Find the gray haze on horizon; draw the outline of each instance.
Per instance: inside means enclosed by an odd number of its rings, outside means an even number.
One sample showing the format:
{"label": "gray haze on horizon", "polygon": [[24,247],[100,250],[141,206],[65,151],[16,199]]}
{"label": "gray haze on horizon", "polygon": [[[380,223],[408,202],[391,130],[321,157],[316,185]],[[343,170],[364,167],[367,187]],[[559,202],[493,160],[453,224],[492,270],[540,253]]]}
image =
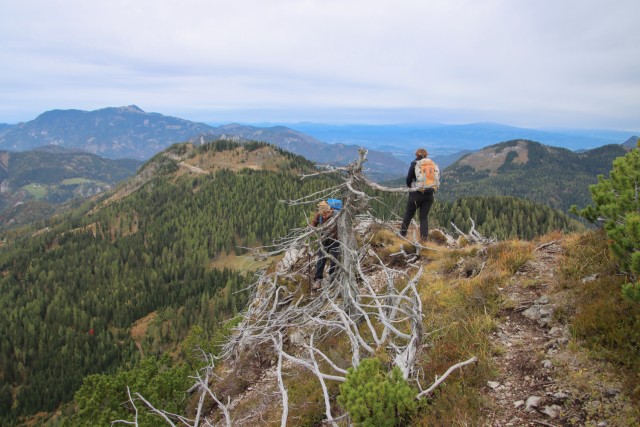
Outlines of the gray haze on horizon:
{"label": "gray haze on horizon", "polygon": [[391,0],[238,0],[234,2],[215,0],[149,0],[96,2],[76,0],[0,0],[0,124],[26,121],[49,109],[92,109],[133,104],[149,111],[205,122],[264,122],[387,123],[420,122],[464,123],[490,121],[525,127],[562,127],[640,130],[640,2],[636,0],[562,0],[448,0]]}

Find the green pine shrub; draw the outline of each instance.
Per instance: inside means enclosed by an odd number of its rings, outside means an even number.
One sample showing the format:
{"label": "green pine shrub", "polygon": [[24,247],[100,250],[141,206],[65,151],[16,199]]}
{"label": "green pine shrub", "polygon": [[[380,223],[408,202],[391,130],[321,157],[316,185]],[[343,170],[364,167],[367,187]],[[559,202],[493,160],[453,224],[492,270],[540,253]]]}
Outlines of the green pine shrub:
{"label": "green pine shrub", "polygon": [[618,260],[622,271],[629,273],[633,281],[623,286],[623,294],[630,299],[640,302],[640,238],[640,148],[636,148],[625,155],[614,160],[609,179],[605,179],[602,175],[598,175],[598,183],[589,187],[592,197],[593,205],[579,211],[574,205],[571,211],[593,222],[604,219],[604,229],[609,239],[609,245],[612,252]]}
{"label": "green pine shrub", "polygon": [[356,369],[350,368],[345,381],[340,387],[340,394],[338,398],[338,403],[347,410],[351,418],[356,425],[366,427],[390,427],[404,425],[417,409],[417,391],[407,383],[398,367],[394,367],[390,372],[385,372],[379,359],[375,358],[363,359]]}

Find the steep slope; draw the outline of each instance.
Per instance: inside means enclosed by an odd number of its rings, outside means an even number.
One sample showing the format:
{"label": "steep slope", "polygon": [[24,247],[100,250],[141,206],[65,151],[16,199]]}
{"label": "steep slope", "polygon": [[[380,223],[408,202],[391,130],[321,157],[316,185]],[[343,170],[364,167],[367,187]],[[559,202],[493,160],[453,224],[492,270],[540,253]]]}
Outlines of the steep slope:
{"label": "steep slope", "polygon": [[516,140],[494,145],[464,157],[443,171],[440,196],[450,200],[465,196],[476,195],[507,195],[537,201],[567,212],[572,204],[583,206],[591,201],[587,186],[596,182],[598,174],[606,174],[610,170],[613,159],[626,154],[626,148],[620,145],[608,145],[581,153],[575,153],[565,149],[547,146],[529,140]]}
{"label": "steep slope", "polygon": [[[241,147],[226,141],[195,148],[184,144],[174,147],[147,163],[125,187],[131,186],[128,194],[112,198],[121,188],[110,191],[81,210],[75,210],[28,239],[23,237],[0,247],[0,374],[2,383],[10,385],[10,406],[0,405],[0,418],[11,420],[18,416],[53,410],[72,398],[86,375],[114,371],[139,359],[142,353],[150,357],[176,346],[196,323],[213,337],[221,322],[241,309],[247,299],[244,292],[245,272],[211,268],[218,255],[243,251],[240,247],[267,243],[299,225],[304,218],[302,208],[285,209],[279,200],[314,192],[327,185],[325,179],[308,179],[301,183],[296,173],[313,167],[308,161],[265,144],[248,144]],[[156,312],[146,329],[146,334],[131,336],[133,323]],[[228,166],[232,158],[236,165],[248,166],[233,172]],[[190,164],[208,173],[193,172],[180,164]]]}

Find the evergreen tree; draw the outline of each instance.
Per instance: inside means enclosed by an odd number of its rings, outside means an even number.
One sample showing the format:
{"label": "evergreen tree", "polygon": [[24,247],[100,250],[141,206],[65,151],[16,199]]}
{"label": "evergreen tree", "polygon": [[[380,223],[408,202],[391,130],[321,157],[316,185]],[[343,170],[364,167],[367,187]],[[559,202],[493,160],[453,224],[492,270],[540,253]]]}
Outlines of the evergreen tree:
{"label": "evergreen tree", "polygon": [[575,206],[571,210],[590,221],[603,220],[606,233],[610,240],[610,248],[620,262],[621,269],[630,274],[635,283],[631,283],[625,286],[623,291],[627,297],[640,302],[640,283],[638,279],[640,275],[640,142],[638,147],[625,155],[614,160],[609,179],[605,179],[602,175],[598,175],[598,183],[589,187],[594,203],[579,212]]}

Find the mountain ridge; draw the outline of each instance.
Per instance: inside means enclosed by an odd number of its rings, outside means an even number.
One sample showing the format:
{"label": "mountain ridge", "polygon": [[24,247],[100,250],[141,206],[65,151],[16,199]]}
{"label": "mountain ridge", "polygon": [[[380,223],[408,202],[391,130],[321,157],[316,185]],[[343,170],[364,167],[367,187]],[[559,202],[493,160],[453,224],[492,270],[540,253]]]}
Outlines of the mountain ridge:
{"label": "mountain ridge", "polygon": [[547,204],[552,207],[566,211],[573,203],[583,207],[591,201],[587,185],[595,183],[599,174],[607,174],[614,159],[623,155],[629,150],[620,144],[607,145],[578,153],[565,148],[548,146],[531,140],[512,140],[486,147],[479,151],[464,156],[443,171],[440,195],[447,200],[454,200],[459,197],[477,195],[498,195],[519,197]]}
{"label": "mountain ridge", "polygon": [[[0,128],[0,149],[19,151],[46,145],[55,145],[82,150],[110,158],[131,158],[145,160],[175,143],[189,141],[197,143],[202,137],[207,139],[226,138],[239,141],[258,140],[270,143],[319,163],[344,165],[356,156],[359,146],[328,144],[296,130],[281,126],[262,128],[234,123],[216,127],[156,113],[149,113],[134,105],[120,107],[108,107],[94,111],[75,110],[51,110],[41,114],[33,120]],[[391,154],[370,148],[369,153],[370,176],[378,180],[402,175],[406,166],[403,161],[397,159]]]}

